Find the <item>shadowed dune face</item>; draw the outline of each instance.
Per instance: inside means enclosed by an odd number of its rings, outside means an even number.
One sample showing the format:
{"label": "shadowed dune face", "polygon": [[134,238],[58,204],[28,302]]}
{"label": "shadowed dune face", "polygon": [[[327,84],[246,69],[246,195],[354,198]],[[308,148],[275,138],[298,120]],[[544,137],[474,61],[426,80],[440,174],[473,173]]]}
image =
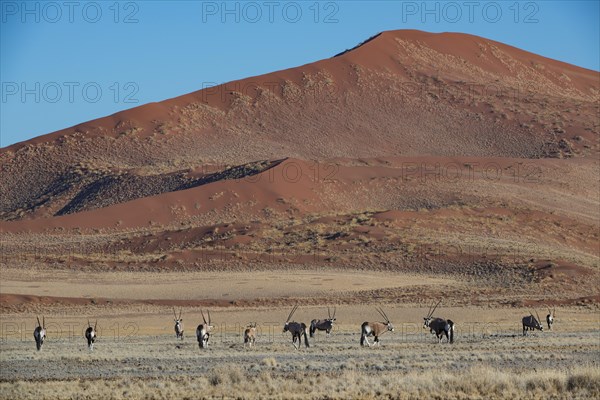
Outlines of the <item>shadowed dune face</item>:
{"label": "shadowed dune face", "polygon": [[[599,398],[598,341],[600,207],[598,171],[598,73],[551,60],[490,40],[463,34],[394,31],[383,33],[344,53],[315,63],[229,83],[111,115],[0,150],[0,337],[0,398],[66,398],[184,398],[195,392],[207,397],[252,397],[403,398]],[[292,306],[299,304],[298,323],[324,317],[329,305],[338,313],[331,339],[317,333],[309,348],[296,351],[280,327]],[[397,330],[385,336],[381,348],[360,348],[360,323],[378,318],[373,306],[383,306]],[[441,344],[422,326],[427,306],[442,301],[434,316],[452,319],[457,331],[455,344]],[[531,312],[542,313],[558,307],[553,331],[521,336],[521,318]],[[193,331],[209,308],[215,320],[210,352],[200,352]],[[30,326],[40,314],[48,324],[48,342],[35,357]],[[93,354],[84,348],[82,325],[88,315],[98,322],[99,339]],[[245,349],[240,330],[251,320],[259,325],[256,346]],[[186,340],[174,339],[172,311],[183,310]]]}
{"label": "shadowed dune face", "polygon": [[[103,187],[122,187],[118,202],[132,200],[131,191],[138,191],[140,196],[154,195],[161,191],[151,187],[159,185],[170,191],[186,185],[177,175],[185,171],[211,165],[221,170],[228,166],[293,157],[308,160],[412,156],[558,158],[597,154],[596,102],[599,94],[597,73],[542,57],[483,38],[458,34],[432,34],[416,31],[393,31],[381,34],[364,44],[339,56],[291,69],[229,83],[161,102],[142,106],[8,147],[0,151],[4,195],[0,201],[0,214],[5,220],[64,214],[86,209],[76,197],[91,191],[104,198]],[[97,201],[104,207],[112,202]]]}
{"label": "shadowed dune face", "polygon": [[[92,272],[95,278],[113,272],[178,272],[177,279],[191,280],[190,273],[199,271],[230,272],[282,270],[292,274],[297,270],[340,271],[343,278],[349,271],[366,269],[383,273],[434,274],[452,279],[466,279],[467,285],[449,285],[443,288],[444,297],[457,304],[476,304],[494,302],[501,304],[547,303],[574,304],[596,299],[598,222],[598,201],[594,197],[595,164],[584,158],[543,160],[418,157],[414,158],[341,159],[318,163],[294,159],[262,164],[255,174],[213,181],[183,189],[55,217],[27,219],[2,223],[5,277],[11,267],[23,279],[23,270],[51,269],[51,274],[73,270]],[[358,295],[340,295],[343,302],[367,302],[374,297],[419,302],[430,284],[409,289],[398,285],[385,290],[364,290]],[[302,289],[297,298],[315,305],[343,289],[339,287],[326,296]],[[244,300],[243,304],[255,306],[286,303],[285,295],[280,293],[267,301]],[[10,290],[29,295],[36,293],[16,283]],[[189,171],[186,179],[198,179],[206,175],[198,171]],[[45,295],[60,296],[60,291],[51,293],[47,285]],[[134,290],[124,297],[135,302]],[[263,285],[255,293],[268,293]],[[237,166],[227,171],[240,171]],[[241,301],[235,296],[228,301]]]}
{"label": "shadowed dune face", "polygon": [[[114,114],[0,150],[3,250],[12,267],[105,270],[208,270],[281,269],[312,267],[430,272],[434,263],[438,273],[465,275],[488,285],[505,304],[541,300],[526,287],[535,282],[544,287],[544,301],[561,291],[570,304],[597,294],[590,284],[597,275],[598,203],[597,157],[598,153],[597,103],[600,90],[597,72],[555,61],[486,39],[462,34],[433,34],[416,31],[390,31],[334,57],[295,68],[233,82]],[[462,299],[472,288],[452,292]]]}

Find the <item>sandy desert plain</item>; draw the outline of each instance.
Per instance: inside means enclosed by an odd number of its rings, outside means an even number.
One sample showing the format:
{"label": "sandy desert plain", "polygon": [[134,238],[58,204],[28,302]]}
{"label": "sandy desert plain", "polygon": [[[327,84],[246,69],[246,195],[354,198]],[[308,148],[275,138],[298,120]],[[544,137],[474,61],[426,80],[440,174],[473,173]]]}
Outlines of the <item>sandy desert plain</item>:
{"label": "sandy desert plain", "polygon": [[[581,399],[600,398],[600,301],[599,238],[600,220],[598,72],[548,59],[493,41],[468,35],[391,30],[332,58],[135,108],[1,149],[0,399],[194,399],[198,398]],[[336,308],[336,324],[330,337],[319,331],[308,348],[293,349],[290,334],[281,331],[294,305],[300,306],[293,318],[307,324]],[[360,325],[365,321],[381,321],[375,307],[382,307],[396,329],[381,336],[380,347],[360,347]],[[441,344],[422,324],[431,303],[440,301],[434,314],[456,323],[455,342]],[[199,349],[194,331],[208,309],[215,327],[207,349]],[[521,317],[538,312],[545,329],[522,336]],[[41,351],[36,351],[33,336],[37,316],[44,319],[48,335]],[[243,347],[242,331],[249,322],[259,324],[255,347]],[[83,334],[88,322],[98,323],[98,340],[89,352]],[[184,340],[175,338],[173,309],[183,316]],[[544,322],[549,309],[555,309],[555,324],[550,331]]]}

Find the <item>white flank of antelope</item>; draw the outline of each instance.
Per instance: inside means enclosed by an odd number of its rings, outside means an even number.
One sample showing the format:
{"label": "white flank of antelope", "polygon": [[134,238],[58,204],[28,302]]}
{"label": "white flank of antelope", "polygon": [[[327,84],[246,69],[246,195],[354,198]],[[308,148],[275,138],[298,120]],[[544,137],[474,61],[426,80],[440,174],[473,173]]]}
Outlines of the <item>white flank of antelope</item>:
{"label": "white flank of antelope", "polygon": [[249,323],[244,331],[244,347],[248,346],[251,347],[255,344],[256,338],[257,324],[258,323],[254,322],[253,323]]}
{"label": "white flank of antelope", "polygon": [[91,325],[89,319],[88,320],[88,327],[85,332],[85,337],[87,341],[89,351],[93,351],[94,342],[95,342],[97,335],[97,330],[96,332],[97,324],[97,319],[93,328]]}
{"label": "white flank of antelope", "polygon": [[431,333],[435,334],[437,339],[438,339],[438,343],[441,343],[442,337],[445,336],[448,343],[453,343],[454,339],[455,323],[451,320],[437,317],[433,318],[433,314],[441,302],[441,299],[437,304],[433,305],[433,302],[430,306],[426,317],[424,317],[424,323],[423,328],[429,328]]}
{"label": "white flank of antelope", "polygon": [[[306,324],[300,322],[290,321],[293,315],[299,306],[297,304],[292,310],[289,315],[283,328],[284,333],[289,331],[292,335],[292,341],[295,348],[299,350],[302,340],[302,336],[304,339],[305,347],[310,347],[309,344],[307,332],[307,328]],[[295,343],[298,342],[298,344]]]}
{"label": "white flank of antelope", "polygon": [[42,322],[41,324],[38,316],[37,321],[38,325],[34,330],[34,337],[36,344],[37,351],[41,351],[46,336],[45,321],[45,317],[43,317]]}
{"label": "white flank of antelope", "polygon": [[336,320],[335,313],[336,315],[336,309],[334,306],[333,316],[329,307],[328,308],[328,318],[324,319],[318,319],[320,320],[314,319],[312,320],[310,326],[310,337],[312,338],[317,330],[324,331],[326,332],[327,337],[329,337],[331,332],[333,328],[334,323]]}
{"label": "white flank of antelope", "polygon": [[180,308],[180,312],[178,317],[175,311],[175,308],[173,308],[174,318],[175,324],[174,329],[176,334],[176,338],[183,340],[184,336],[183,335],[184,332],[183,327],[183,321],[181,317],[182,310]]}
{"label": "white flank of antelope", "polygon": [[199,325],[196,330],[196,334],[199,346],[199,348],[203,349],[208,347],[208,341],[210,336],[210,332],[211,332],[214,326],[212,326],[210,313],[207,309],[208,318],[208,322],[201,309],[201,312],[204,323]]}
{"label": "white flank of antelope", "polygon": [[364,322],[361,326],[361,336],[360,343],[363,347],[365,344],[370,347],[371,345],[368,339],[369,335],[374,337],[374,344],[379,345],[379,336],[380,336],[389,331],[394,333],[394,327],[385,313],[382,308],[376,308],[379,314],[384,318],[385,322]]}

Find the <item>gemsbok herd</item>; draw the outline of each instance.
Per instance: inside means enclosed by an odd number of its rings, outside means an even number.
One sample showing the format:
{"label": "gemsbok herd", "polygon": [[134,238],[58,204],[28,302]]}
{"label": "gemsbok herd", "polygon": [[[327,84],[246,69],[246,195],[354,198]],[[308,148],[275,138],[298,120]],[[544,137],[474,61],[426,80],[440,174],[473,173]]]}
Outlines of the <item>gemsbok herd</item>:
{"label": "gemsbok herd", "polygon": [[[327,337],[329,337],[336,321],[336,307],[332,312],[328,306],[328,318],[312,320],[309,326],[302,322],[293,321],[292,318],[298,308],[296,304],[289,314],[283,327],[283,333],[290,332],[292,336],[292,343],[295,349],[299,349],[303,338],[305,347],[310,347],[308,337],[314,338],[316,331],[325,331]],[[360,346],[380,345],[379,337],[388,332],[394,332],[394,327],[384,310],[380,307],[375,308],[384,321],[366,321],[361,324],[360,331]],[[435,334],[439,344],[445,335],[447,343],[454,343],[455,323],[449,319],[432,316],[441,302],[431,304],[424,320],[423,328]],[[196,336],[199,348],[204,349],[208,347],[209,338],[214,327],[210,313],[207,309],[208,320],[201,309],[203,323],[199,324],[196,330]],[[528,331],[543,330],[540,317],[536,310],[536,317],[532,313],[522,318],[523,336],[527,336]],[[34,330],[34,335],[37,351],[41,350],[46,338],[46,330],[45,317],[42,317],[42,323],[37,316],[37,326]],[[252,322],[245,326],[243,337],[244,346],[254,347],[257,336],[257,322]],[[84,334],[89,350],[92,351],[98,334],[96,321],[93,326],[88,319],[88,326]],[[177,314],[173,308],[175,327],[174,328],[177,339],[183,340],[184,336],[182,310]],[[555,319],[555,309],[549,310],[545,320],[550,331]],[[373,343],[368,342],[372,335]]]}

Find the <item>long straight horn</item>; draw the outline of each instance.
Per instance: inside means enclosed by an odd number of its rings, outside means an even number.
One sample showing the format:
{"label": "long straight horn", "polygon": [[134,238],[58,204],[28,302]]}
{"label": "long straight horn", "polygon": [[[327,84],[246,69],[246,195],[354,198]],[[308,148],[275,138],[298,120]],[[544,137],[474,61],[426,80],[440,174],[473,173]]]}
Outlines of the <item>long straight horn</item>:
{"label": "long straight horn", "polygon": [[390,320],[389,317],[387,315],[381,307],[380,307],[384,317],[385,317],[387,323],[388,322],[389,324]]}
{"label": "long straight horn", "polygon": [[439,301],[438,302],[430,313],[428,317],[431,317],[441,302],[441,300]]}
{"label": "long straight horn", "polygon": [[91,326],[89,319],[88,320],[88,327],[92,327]]}
{"label": "long straight horn", "polygon": [[39,319],[39,316],[35,317],[37,318],[37,322],[39,327],[41,327],[42,326]]}
{"label": "long straight horn", "polygon": [[207,310],[208,318],[208,325],[211,325],[211,319],[210,312],[211,311]]}
{"label": "long straight horn", "polygon": [[536,315],[539,323],[540,322],[541,324],[541,320],[537,311],[538,310],[534,310],[536,311]]}
{"label": "long straight horn", "polygon": [[390,321],[389,320],[381,308],[376,308],[376,309],[384,319],[385,319],[386,323]]}
{"label": "long straight horn", "polygon": [[201,314],[203,318],[204,323],[207,324],[207,322],[202,310],[201,309]]}
{"label": "long straight horn", "polygon": [[428,317],[429,317],[432,309],[434,305],[435,301],[432,301],[431,304],[428,309],[427,316]]}
{"label": "long straight horn", "polygon": [[178,319],[181,320],[182,309],[180,307],[180,311]]}
{"label": "long straight horn", "polygon": [[337,307],[334,307],[333,316],[332,318],[335,319],[336,313],[336,311]]}
{"label": "long straight horn", "polygon": [[42,328],[46,329],[45,328],[45,316],[43,316],[42,319]]}
{"label": "long straight horn", "polygon": [[177,315],[174,307],[173,306],[173,311],[175,319],[177,319]]}
{"label": "long straight horn", "polygon": [[427,318],[430,318],[435,310],[436,305],[435,300],[432,300],[432,301],[427,314]]}
{"label": "long straight horn", "polygon": [[331,315],[330,307],[328,307],[328,314],[330,320],[332,318]]}
{"label": "long straight horn", "polygon": [[295,312],[298,307],[298,305],[295,305],[289,315],[286,321],[286,323],[289,322]]}
{"label": "long straight horn", "polygon": [[94,327],[94,331],[98,330],[97,329],[97,321],[96,319]]}
{"label": "long straight horn", "polygon": [[530,310],[530,313],[531,317],[535,319],[537,317],[535,317],[533,312]]}

